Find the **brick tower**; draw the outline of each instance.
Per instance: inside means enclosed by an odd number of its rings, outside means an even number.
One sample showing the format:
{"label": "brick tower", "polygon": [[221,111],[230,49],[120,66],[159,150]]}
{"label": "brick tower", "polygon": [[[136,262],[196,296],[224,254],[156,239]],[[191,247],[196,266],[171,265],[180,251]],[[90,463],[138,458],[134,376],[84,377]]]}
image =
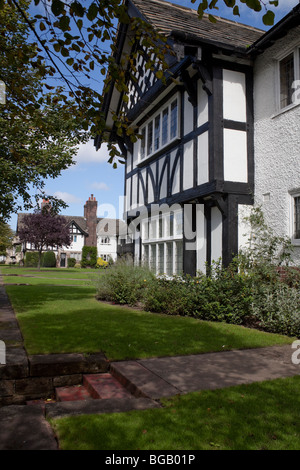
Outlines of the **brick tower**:
{"label": "brick tower", "polygon": [[88,246],[97,246],[97,203],[96,198],[94,198],[93,193],[84,206],[84,217],[86,220],[88,235],[85,240],[85,245]]}

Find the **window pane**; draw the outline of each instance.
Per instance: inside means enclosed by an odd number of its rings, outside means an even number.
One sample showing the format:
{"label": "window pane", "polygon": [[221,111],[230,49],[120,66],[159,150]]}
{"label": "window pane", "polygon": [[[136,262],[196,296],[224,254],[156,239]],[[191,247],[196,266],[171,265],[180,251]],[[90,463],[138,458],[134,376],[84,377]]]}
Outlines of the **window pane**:
{"label": "window pane", "polygon": [[145,156],[146,137],[146,130],[145,126],[142,130],[141,147],[141,158],[142,160]]}
{"label": "window pane", "polygon": [[177,135],[177,121],[178,117],[177,106],[177,98],[171,105],[171,134],[170,138],[172,139],[176,137]]}
{"label": "window pane", "polygon": [[166,247],[167,251],[166,256],[166,274],[169,275],[173,275],[173,242],[168,242],[170,243],[166,243]]}
{"label": "window pane", "polygon": [[163,274],[164,272],[164,245],[163,243],[158,245],[158,274]]}
{"label": "window pane", "polygon": [[299,197],[295,197],[295,237],[296,239],[300,239],[300,195]]}
{"label": "window pane", "polygon": [[161,238],[163,237],[163,220],[162,215],[160,215],[159,220],[159,232],[158,237]]}
{"label": "window pane", "polygon": [[157,225],[156,220],[152,220],[150,223],[150,238],[153,239],[153,238],[156,239],[157,237]]}
{"label": "window pane", "polygon": [[156,272],[156,244],[152,245],[151,244],[150,250],[151,248],[150,263],[150,269],[154,272]]}
{"label": "window pane", "polygon": [[169,235],[172,236],[174,235],[174,214],[172,211],[170,214],[170,218]]}
{"label": "window pane", "polygon": [[165,145],[168,141],[168,131],[169,113],[169,109],[167,108],[163,111],[162,122],[162,145]]}
{"label": "window pane", "polygon": [[142,226],[142,236],[143,240],[148,239],[149,237],[149,224],[148,220],[144,222]]}
{"label": "window pane", "polygon": [[177,212],[175,218],[175,235],[182,235],[183,231],[183,216],[182,212]]}
{"label": "window pane", "polygon": [[280,108],[283,108],[287,106],[292,103],[292,96],[293,92],[292,85],[294,81],[294,58],[293,53],[284,58],[280,63]]}
{"label": "window pane", "polygon": [[143,261],[146,266],[149,266],[149,245],[144,245],[144,250]]}
{"label": "window pane", "polygon": [[160,115],[155,118],[155,122],[154,139],[154,150],[158,150],[160,146]]}
{"label": "window pane", "polygon": [[182,241],[178,241],[177,243],[176,241],[176,260],[175,258],[176,266],[176,274],[180,275],[181,274],[183,273],[183,243]]}
{"label": "window pane", "polygon": [[147,155],[151,154],[153,150],[153,142],[152,144],[153,138],[153,122],[152,122],[148,124],[148,130],[147,147]]}

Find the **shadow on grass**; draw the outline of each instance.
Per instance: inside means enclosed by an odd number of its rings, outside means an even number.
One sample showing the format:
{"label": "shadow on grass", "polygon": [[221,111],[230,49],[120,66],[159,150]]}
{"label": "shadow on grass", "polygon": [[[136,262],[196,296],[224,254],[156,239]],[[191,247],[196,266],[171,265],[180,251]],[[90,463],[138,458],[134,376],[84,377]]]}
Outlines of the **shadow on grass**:
{"label": "shadow on grass", "polygon": [[85,449],[90,450],[137,450],[161,450],[165,449],[176,450],[300,450],[300,400],[298,390],[300,378],[296,377],[291,379],[280,379],[273,381],[234,387],[213,391],[207,391],[174,397],[166,401],[163,409],[128,412],[125,420],[122,413],[66,418],[54,421],[61,448],[65,450]]}
{"label": "shadow on grass", "polygon": [[17,313],[25,311],[31,311],[40,307],[40,306],[50,302],[55,302],[59,300],[68,302],[69,301],[89,299],[95,295],[95,291],[94,287],[80,286],[61,286],[40,284],[21,286],[10,285],[6,284],[5,288],[11,302]]}

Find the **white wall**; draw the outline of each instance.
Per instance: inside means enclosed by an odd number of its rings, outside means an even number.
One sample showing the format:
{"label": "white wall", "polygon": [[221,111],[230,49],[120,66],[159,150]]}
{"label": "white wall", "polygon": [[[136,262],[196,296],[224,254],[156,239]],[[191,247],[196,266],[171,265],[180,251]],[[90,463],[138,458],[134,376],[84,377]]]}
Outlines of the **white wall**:
{"label": "white wall", "polygon": [[[255,151],[255,203],[261,204],[268,223],[279,236],[291,235],[291,197],[289,191],[300,187],[300,106],[293,107],[285,112],[278,113],[276,106],[277,99],[276,95],[278,88],[276,68],[276,58],[284,52],[288,53],[291,47],[300,44],[300,26],[276,43],[257,58],[254,71]],[[300,264],[300,247],[295,249],[295,261]]]}

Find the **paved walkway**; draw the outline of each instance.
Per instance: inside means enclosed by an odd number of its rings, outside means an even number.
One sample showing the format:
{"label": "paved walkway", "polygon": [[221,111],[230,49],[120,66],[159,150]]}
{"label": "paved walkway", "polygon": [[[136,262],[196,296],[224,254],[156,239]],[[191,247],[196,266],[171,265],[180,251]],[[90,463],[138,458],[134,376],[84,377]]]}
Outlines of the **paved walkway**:
{"label": "paved walkway", "polygon": [[[284,377],[288,377],[300,374],[300,365],[294,365],[291,359],[294,351],[290,345],[284,346],[245,350],[239,350],[178,357],[169,357],[131,361],[111,362],[110,367],[112,372],[133,394],[132,398],[124,399],[90,400],[79,402],[48,403],[43,408],[39,406],[17,405],[4,406],[0,407],[0,450],[53,450],[58,448],[57,442],[50,426],[45,418],[53,418],[61,416],[89,413],[125,412],[130,410],[160,407],[159,398],[206,389],[215,389]],[[10,305],[3,284],[0,287],[0,339],[5,341],[9,338],[13,345],[7,348],[7,356],[10,364],[0,366],[0,378],[6,377],[1,372],[4,368],[11,367],[19,361],[26,361],[27,355],[23,346],[22,337],[13,310]],[[2,384],[8,380],[0,380],[0,397]]]}

